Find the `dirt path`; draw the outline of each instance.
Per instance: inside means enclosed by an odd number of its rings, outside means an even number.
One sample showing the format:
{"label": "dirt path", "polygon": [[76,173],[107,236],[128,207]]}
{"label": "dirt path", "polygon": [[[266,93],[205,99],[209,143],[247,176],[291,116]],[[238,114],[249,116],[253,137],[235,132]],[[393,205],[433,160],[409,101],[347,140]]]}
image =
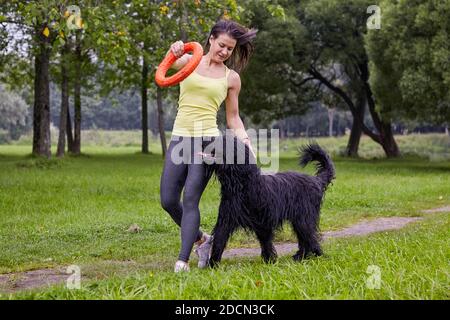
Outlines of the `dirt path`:
{"label": "dirt path", "polygon": [[[61,268],[36,270],[24,272],[5,274],[0,274],[0,292],[9,293],[13,293],[24,290],[38,288],[60,283],[65,283],[70,275],[65,273],[66,268],[62,267]],[[363,221],[338,231],[329,231],[322,234],[324,240],[331,238],[337,238],[368,235],[373,233],[400,229],[412,222],[415,222],[423,219],[423,217],[389,217]],[[232,258],[242,256],[260,256],[260,248],[237,248],[224,251],[223,259]],[[291,254],[297,249],[296,243],[280,243],[275,245],[279,256]],[[421,211],[425,214],[429,214],[443,212],[450,212],[450,206],[443,207]]]}
{"label": "dirt path", "polygon": [[66,281],[71,274],[66,274],[64,268],[58,268],[56,269],[45,269],[14,273],[0,275],[0,292],[13,293],[24,290],[47,286],[54,284],[62,283]]}
{"label": "dirt path", "polygon": [[[356,236],[362,236],[377,232],[393,230],[399,229],[412,222],[424,219],[421,217],[390,217],[388,218],[380,218],[369,221],[363,221],[349,227],[336,231],[330,231],[322,233],[323,240],[331,238],[336,238]],[[260,256],[260,247],[256,248],[241,248],[226,250],[223,256],[224,258],[228,258],[240,256]],[[282,243],[280,244],[275,244],[276,250],[279,256],[285,255],[293,253],[297,250],[297,243]]]}

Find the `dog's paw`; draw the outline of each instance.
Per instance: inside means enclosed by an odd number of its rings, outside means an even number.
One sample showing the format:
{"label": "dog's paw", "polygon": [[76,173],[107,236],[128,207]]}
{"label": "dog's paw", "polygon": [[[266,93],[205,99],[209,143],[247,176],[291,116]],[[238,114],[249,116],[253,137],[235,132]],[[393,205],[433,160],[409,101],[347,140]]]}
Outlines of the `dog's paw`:
{"label": "dog's paw", "polygon": [[208,262],[207,267],[208,265],[208,268],[214,269],[218,267],[219,263],[216,261],[210,259]]}

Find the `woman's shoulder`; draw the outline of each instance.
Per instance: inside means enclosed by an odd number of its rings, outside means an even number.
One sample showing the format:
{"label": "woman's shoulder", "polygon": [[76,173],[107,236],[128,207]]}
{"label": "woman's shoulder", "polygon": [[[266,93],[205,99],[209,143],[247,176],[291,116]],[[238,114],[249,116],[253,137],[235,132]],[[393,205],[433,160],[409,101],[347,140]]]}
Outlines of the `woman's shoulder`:
{"label": "woman's shoulder", "polygon": [[231,69],[229,69],[228,82],[228,87],[229,89],[232,88],[240,87],[241,86],[241,82],[240,75],[235,71]]}
{"label": "woman's shoulder", "polygon": [[229,71],[229,76],[231,77],[235,77],[240,78],[239,74],[234,70],[230,68],[227,67]]}

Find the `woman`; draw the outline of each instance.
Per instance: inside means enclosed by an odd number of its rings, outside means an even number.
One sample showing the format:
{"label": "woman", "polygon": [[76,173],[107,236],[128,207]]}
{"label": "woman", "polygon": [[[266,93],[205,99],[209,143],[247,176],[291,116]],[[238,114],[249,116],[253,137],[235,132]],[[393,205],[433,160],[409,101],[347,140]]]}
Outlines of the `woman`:
{"label": "woman", "polygon": [[[199,202],[202,194],[210,178],[207,173],[205,164],[201,159],[201,154],[207,144],[213,142],[216,137],[221,135],[217,125],[217,113],[222,102],[226,101],[226,115],[228,128],[233,130],[237,137],[249,146],[252,152],[250,140],[246,133],[243,123],[239,116],[238,105],[238,97],[241,86],[239,73],[245,68],[253,51],[253,46],[251,42],[256,37],[257,29],[248,29],[231,20],[221,20],[214,25],[207,40],[206,47],[209,51],[202,58],[197,68],[184,80],[180,84],[180,93],[178,110],[174,125],[161,179],[160,188],[161,205],[181,228],[181,249],[174,270],[175,272],[189,271],[189,259],[192,248],[195,242],[196,247],[195,251],[199,257],[198,267],[203,268],[207,265],[212,237],[200,230],[200,221]],[[184,45],[182,41],[177,41],[171,45],[170,49],[177,58],[171,68],[180,69],[191,59],[191,55],[184,53]],[[180,204],[181,192],[184,186],[183,200]],[[181,149],[183,161],[179,161]],[[201,150],[195,149],[200,145]]]}

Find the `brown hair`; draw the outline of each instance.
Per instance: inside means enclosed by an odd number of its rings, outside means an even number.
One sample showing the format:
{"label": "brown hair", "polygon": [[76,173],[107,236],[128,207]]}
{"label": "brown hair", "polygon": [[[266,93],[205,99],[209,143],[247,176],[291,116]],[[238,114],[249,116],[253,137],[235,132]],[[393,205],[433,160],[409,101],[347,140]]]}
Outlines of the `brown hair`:
{"label": "brown hair", "polygon": [[205,45],[205,50],[209,51],[210,45],[209,40],[212,35],[216,39],[221,34],[225,33],[237,41],[236,45],[230,58],[225,61],[225,65],[239,73],[243,71],[247,65],[250,57],[254,50],[254,46],[251,41],[256,37],[257,29],[249,29],[231,20],[219,20],[212,28]]}

